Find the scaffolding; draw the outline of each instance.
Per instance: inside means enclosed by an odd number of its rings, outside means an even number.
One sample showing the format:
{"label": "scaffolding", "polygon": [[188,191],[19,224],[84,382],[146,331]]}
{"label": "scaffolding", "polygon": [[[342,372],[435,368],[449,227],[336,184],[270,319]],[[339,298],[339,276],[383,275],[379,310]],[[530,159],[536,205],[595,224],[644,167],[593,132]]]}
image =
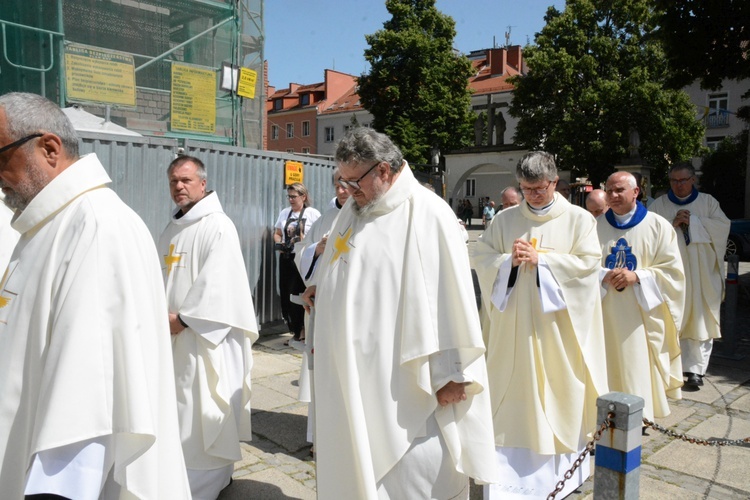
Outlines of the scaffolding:
{"label": "scaffolding", "polygon": [[40,1],[4,0],[4,8],[0,10],[0,28],[2,51],[0,59],[0,94],[13,91],[31,92],[43,95],[64,107],[76,104],[109,121],[146,135],[216,142],[261,150],[265,101],[263,0],[46,0]]}

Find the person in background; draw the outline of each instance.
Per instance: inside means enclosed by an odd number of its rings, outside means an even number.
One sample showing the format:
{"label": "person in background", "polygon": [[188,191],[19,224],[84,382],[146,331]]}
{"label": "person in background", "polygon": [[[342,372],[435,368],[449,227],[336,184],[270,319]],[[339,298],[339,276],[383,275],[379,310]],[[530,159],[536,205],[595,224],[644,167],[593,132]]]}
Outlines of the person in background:
{"label": "person in background", "polygon": [[570,201],[571,190],[569,182],[560,178],[556,184],[556,191],[562,195],[566,200]]}
{"label": "person in background", "polygon": [[397,146],[385,135],[366,127],[352,128],[337,146],[335,157],[342,177],[339,182],[352,196],[339,215],[315,273],[314,283],[302,296],[315,312],[313,331],[324,333],[314,338],[315,366],[317,493],[320,498],[435,498],[439,499],[468,498],[470,477],[487,482],[498,477],[492,462],[492,432],[484,353],[467,252],[449,205],[419,184]]}
{"label": "person in background", "polygon": [[639,189],[638,201],[642,203],[647,209],[655,199],[647,195],[647,188],[646,181],[642,174],[638,172],[632,172],[633,177],[635,178],[637,185]]}
{"label": "person in background", "polygon": [[291,301],[291,295],[298,295],[304,292],[305,285],[295,263],[294,245],[303,239],[313,224],[320,216],[320,212],[311,206],[307,188],[301,183],[293,183],[287,187],[287,195],[290,205],[281,211],[274,226],[274,232],[273,236],[279,256],[279,287],[282,315],[295,341],[304,340],[304,307]]}
{"label": "person in background", "polygon": [[587,195],[585,203],[587,209],[594,217],[598,217],[607,211],[609,207],[605,191],[600,189],[594,189]]}
{"label": "person in background", "polygon": [[517,188],[513,186],[504,188],[501,194],[501,206],[502,210],[515,206],[519,205],[523,199],[521,191]]}
{"label": "person in background", "polygon": [[12,226],[21,235],[0,284],[0,391],[3,409],[0,413],[0,495],[6,499],[191,498],[180,441],[166,304],[155,245],[145,223],[107,186],[111,181],[95,153],[79,157],[77,136],[70,121],[56,104],[36,94],[11,93],[0,96],[0,183],[7,205],[16,211]]}
{"label": "person in background", "polygon": [[686,389],[699,390],[708,367],[714,339],[720,337],[720,306],[723,298],[725,282],[724,258],[730,226],[730,222],[721,209],[717,200],[710,195],[698,192],[695,186],[695,171],[690,163],[674,165],[669,172],[670,191],[652,203],[649,209],[671,222],[678,235],[678,242],[686,277],[686,291],[687,295],[680,334],[680,341]]}
{"label": "person in background", "polygon": [[597,229],[602,251],[602,284],[604,296],[602,301],[607,361],[608,382],[610,390],[636,395],[644,399],[643,417],[650,420],[667,417],[671,413],[667,398],[680,399],[683,382],[678,335],[685,301],[685,277],[675,230],[664,218],[650,212],[637,200],[639,191],[634,176],[626,172],[611,174],[606,183],[606,195],[610,208],[603,217],[597,218]]}
{"label": "person in background", "polygon": [[495,214],[495,205],[494,201],[489,201],[485,206],[483,210],[482,218],[483,226],[486,229],[491,222]]}
{"label": "person in background", "polygon": [[[528,499],[544,498],[570,468],[585,446],[587,437],[596,428],[596,398],[608,392],[599,280],[601,253],[594,218],[585,210],[570,203],[556,191],[557,171],[552,155],[539,151],[526,154],[518,163],[516,175],[525,199],[518,207],[498,213],[493,223],[478,239],[472,253],[472,262],[479,280],[483,308],[486,312],[487,359],[496,449],[496,467],[501,475],[500,483],[485,486],[485,499],[506,498],[513,492],[524,491]],[[560,494],[561,498],[579,486],[590,474],[590,456],[586,457]]]}
{"label": "person in background", "polygon": [[250,441],[252,437],[250,419],[252,344],[258,337],[258,328],[249,284],[236,227],[224,212],[215,191],[206,191],[207,173],[202,160],[189,156],[180,156],[171,162],[167,170],[171,197],[176,206],[158,244],[167,299],[167,310],[172,340],[174,373],[177,385],[178,414],[184,454],[193,500],[214,500],[230,482],[235,462],[242,458],[239,441]]}

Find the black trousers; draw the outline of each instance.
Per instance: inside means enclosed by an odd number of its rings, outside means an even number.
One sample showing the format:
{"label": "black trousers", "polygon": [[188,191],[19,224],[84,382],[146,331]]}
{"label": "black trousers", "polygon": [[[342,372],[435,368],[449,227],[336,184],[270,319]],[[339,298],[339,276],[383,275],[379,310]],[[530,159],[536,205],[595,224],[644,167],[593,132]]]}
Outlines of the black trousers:
{"label": "black trousers", "polygon": [[290,295],[302,294],[306,287],[299,273],[294,261],[294,254],[281,253],[279,261],[279,284],[282,315],[288,327],[293,334],[295,339],[299,339],[304,326],[304,310],[303,306],[290,302]]}

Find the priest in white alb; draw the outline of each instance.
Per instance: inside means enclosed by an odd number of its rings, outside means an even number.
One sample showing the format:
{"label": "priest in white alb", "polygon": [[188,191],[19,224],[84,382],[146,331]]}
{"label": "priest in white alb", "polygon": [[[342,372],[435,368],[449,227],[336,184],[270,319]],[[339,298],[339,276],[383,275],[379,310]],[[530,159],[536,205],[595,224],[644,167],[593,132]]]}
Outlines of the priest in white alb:
{"label": "priest in white alb", "polygon": [[230,482],[235,462],[241,459],[240,441],[251,441],[250,408],[252,356],[251,345],[259,336],[250,288],[236,227],[223,211],[216,192],[206,192],[206,168],[200,159],[181,155],[171,163],[167,171],[172,199],[177,206],[159,240],[172,340],[181,439],[193,498],[197,500],[214,500]]}
{"label": "priest in white alb", "polygon": [[0,498],[14,500],[27,497],[95,500],[100,498],[187,499],[190,494],[179,438],[167,319],[157,253],[151,236],[142,220],[106,186],[111,181],[95,154],[78,156],[78,139],[69,120],[56,104],[36,94],[13,93],[0,96],[0,183],[8,205],[16,210],[12,225],[21,235],[0,286]]}
{"label": "priest in white alb", "polygon": [[678,234],[678,242],[686,277],[686,298],[680,338],[686,389],[699,390],[707,370],[713,346],[713,339],[721,337],[720,320],[720,307],[724,295],[725,277],[724,258],[730,226],[730,222],[721,209],[717,200],[708,194],[699,192],[695,187],[695,171],[691,163],[682,163],[671,168],[669,173],[670,191],[649,205],[648,209],[670,221]]}
{"label": "priest in white alb", "polygon": [[494,481],[498,473],[493,464],[492,430],[483,345],[466,248],[450,206],[416,180],[398,148],[387,136],[365,127],[351,129],[336,148],[336,159],[342,177],[339,182],[351,192],[330,234],[313,282],[302,297],[315,309],[314,338],[315,369],[317,493],[319,498],[396,499],[428,498],[443,499],[468,499],[470,476],[481,482]]}
{"label": "priest in white alb", "polygon": [[635,177],[628,172],[616,172],[609,177],[606,184],[606,200],[610,209],[597,219],[597,229],[602,249],[602,299],[609,388],[614,391],[636,395],[644,399],[643,417],[651,420],[668,416],[670,412],[668,398],[680,399],[683,382],[678,335],[685,301],[685,278],[676,234],[671,224],[662,217],[650,212],[638,200],[639,189]]}
{"label": "priest in white alb", "polygon": [[[519,161],[515,174],[525,198],[518,206],[502,210],[478,239],[472,255],[482,294],[482,306],[487,312],[487,361],[494,426],[494,442],[496,446],[496,463],[501,475],[500,484],[485,486],[485,498],[546,498],[570,468],[599,424],[596,420],[596,399],[607,392],[604,340],[598,279],[601,254],[594,217],[555,191],[558,175],[553,157],[545,152],[530,152]],[[564,496],[581,484],[590,475],[589,458],[587,454],[582,464],[567,481],[560,495]]]}

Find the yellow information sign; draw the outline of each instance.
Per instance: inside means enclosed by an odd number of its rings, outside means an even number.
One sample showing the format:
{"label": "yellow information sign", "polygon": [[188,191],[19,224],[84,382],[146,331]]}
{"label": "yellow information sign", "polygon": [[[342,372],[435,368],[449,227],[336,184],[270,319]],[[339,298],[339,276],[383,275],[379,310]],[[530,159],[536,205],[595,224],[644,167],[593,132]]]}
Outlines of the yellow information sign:
{"label": "yellow information sign", "polygon": [[177,63],[172,63],[171,103],[171,130],[176,130],[211,134],[215,133],[216,125],[216,76],[215,71]]}
{"label": "yellow information sign", "polygon": [[285,184],[290,185],[296,182],[302,183],[304,178],[303,168],[303,164],[301,162],[288,160],[285,163]]}
{"label": "yellow information sign", "polygon": [[132,55],[78,44],[67,44],[65,48],[65,66],[66,88],[68,99],[75,102],[91,102],[136,107],[135,77],[134,60]]}
{"label": "yellow information sign", "polygon": [[243,97],[254,99],[255,95],[255,90],[257,78],[257,72],[253,70],[244,67],[240,69],[239,81],[238,83],[237,94]]}

